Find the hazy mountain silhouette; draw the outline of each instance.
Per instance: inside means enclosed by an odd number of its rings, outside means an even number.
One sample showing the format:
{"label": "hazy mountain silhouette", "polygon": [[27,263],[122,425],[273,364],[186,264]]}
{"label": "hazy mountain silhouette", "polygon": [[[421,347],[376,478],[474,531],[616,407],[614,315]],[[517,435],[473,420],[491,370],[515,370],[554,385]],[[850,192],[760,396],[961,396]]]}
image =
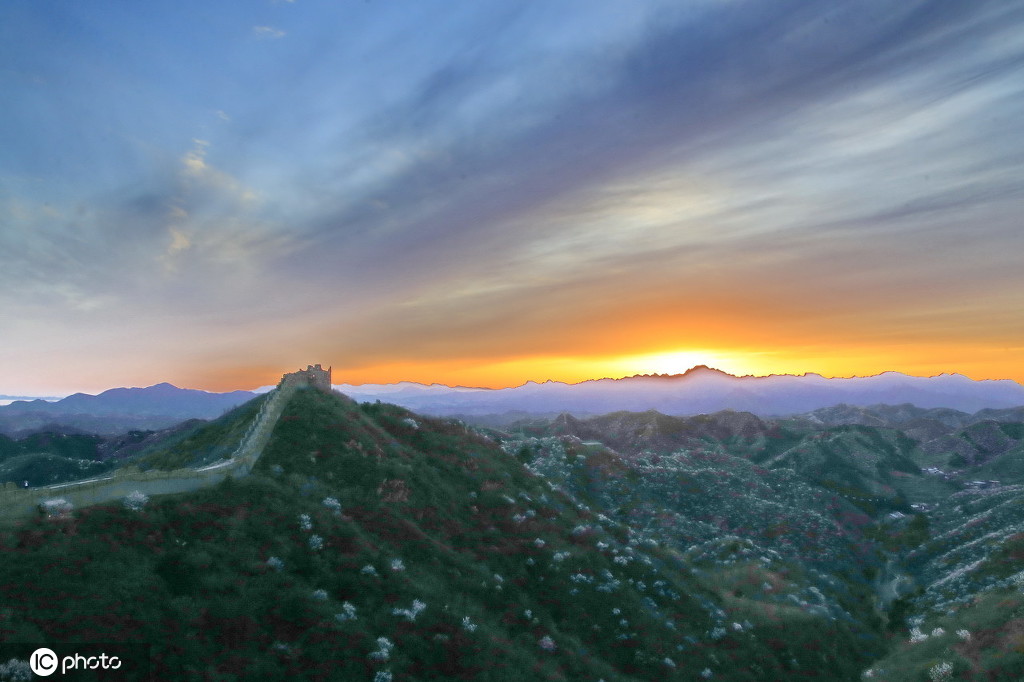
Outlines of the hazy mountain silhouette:
{"label": "hazy mountain silhouette", "polygon": [[800,414],[842,403],[853,406],[908,403],[924,409],[945,408],[972,413],[984,409],[1001,409],[1024,405],[1024,387],[1011,380],[990,380],[976,381],[959,374],[944,374],[933,377],[917,377],[891,371],[870,377],[828,378],[816,374],[739,377],[700,365],[680,375],[642,375],[619,379],[600,379],[571,384],[550,381],[542,383],[528,382],[518,387],[502,389],[476,389],[407,383],[388,385],[338,386],[340,390],[360,401],[382,400],[424,413],[439,415],[489,415],[513,412],[540,414],[567,412],[579,415],[603,414],[620,410],[637,411],[656,410],[665,414],[688,415],[731,409],[750,412],[762,417]]}
{"label": "hazy mountain silhouette", "polygon": [[0,406],[0,433],[15,433],[45,427],[50,428],[70,427],[93,433],[113,433],[136,429],[162,429],[191,418],[209,419],[219,416],[228,410],[253,398],[257,394],[247,391],[235,391],[227,393],[213,393],[199,390],[178,388],[168,383],[162,383],[144,388],[114,388],[95,395],[77,393],[55,402],[48,402],[44,400],[16,401],[6,406]]}

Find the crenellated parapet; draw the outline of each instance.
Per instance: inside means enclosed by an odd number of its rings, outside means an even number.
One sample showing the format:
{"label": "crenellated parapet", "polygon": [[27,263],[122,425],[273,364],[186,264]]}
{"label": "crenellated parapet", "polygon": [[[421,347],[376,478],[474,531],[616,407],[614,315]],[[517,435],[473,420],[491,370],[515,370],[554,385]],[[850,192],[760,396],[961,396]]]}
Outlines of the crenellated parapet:
{"label": "crenellated parapet", "polygon": [[279,383],[279,387],[286,388],[314,388],[326,392],[331,392],[331,374],[332,368],[323,369],[319,363],[315,365],[309,365],[307,369],[285,374]]}

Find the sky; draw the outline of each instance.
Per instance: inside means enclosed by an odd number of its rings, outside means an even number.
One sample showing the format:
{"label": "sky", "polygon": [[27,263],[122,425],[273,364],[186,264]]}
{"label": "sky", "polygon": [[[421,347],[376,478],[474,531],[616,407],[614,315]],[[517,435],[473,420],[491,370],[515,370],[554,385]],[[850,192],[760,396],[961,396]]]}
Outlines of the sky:
{"label": "sky", "polygon": [[6,0],[0,11],[0,394],[54,395],[160,382],[218,391],[262,386],[312,362],[333,366],[335,383],[433,382],[491,387],[682,371],[701,363],[736,374],[819,373],[829,376],[962,373],[975,379],[1024,378],[1024,4],[999,0],[857,1],[752,0],[422,2],[409,0],[75,1]]}

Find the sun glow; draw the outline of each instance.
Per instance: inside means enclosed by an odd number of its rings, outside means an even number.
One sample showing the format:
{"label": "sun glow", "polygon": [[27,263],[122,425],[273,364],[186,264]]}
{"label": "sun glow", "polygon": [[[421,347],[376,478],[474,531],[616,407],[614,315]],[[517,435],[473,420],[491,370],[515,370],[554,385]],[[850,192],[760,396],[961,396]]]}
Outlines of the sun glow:
{"label": "sun glow", "polygon": [[617,367],[628,373],[666,374],[670,375],[681,374],[695,366],[704,365],[732,373],[749,373],[747,365],[742,359],[718,352],[703,350],[677,350],[624,357],[615,363]]}

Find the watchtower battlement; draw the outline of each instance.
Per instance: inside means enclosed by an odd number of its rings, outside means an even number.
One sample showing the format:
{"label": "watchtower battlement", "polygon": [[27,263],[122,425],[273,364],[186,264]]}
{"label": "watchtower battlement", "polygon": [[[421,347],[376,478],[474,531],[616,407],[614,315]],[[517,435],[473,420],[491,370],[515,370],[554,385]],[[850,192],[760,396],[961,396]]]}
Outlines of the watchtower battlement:
{"label": "watchtower battlement", "polygon": [[319,363],[315,365],[310,365],[304,370],[284,374],[278,386],[281,388],[291,387],[300,388],[314,388],[326,392],[331,392],[331,378],[332,366],[324,370]]}

